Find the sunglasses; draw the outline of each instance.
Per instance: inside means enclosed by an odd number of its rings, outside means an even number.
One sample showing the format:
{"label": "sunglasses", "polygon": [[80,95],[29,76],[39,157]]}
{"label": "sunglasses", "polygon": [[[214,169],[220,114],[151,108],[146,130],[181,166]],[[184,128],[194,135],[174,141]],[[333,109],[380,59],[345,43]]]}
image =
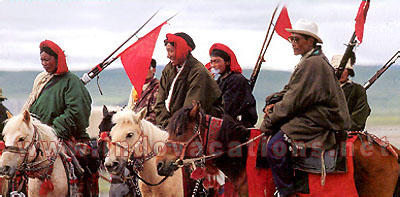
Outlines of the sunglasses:
{"label": "sunglasses", "polygon": [[304,37],[298,36],[290,36],[288,39],[290,43],[297,43],[300,41],[298,40],[304,39]]}

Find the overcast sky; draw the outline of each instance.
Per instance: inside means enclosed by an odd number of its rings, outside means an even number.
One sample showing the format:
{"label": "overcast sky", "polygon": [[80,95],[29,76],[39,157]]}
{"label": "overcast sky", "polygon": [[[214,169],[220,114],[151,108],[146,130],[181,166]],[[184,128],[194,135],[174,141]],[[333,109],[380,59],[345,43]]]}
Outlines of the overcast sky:
{"label": "overcast sky", "polygon": [[[209,61],[208,50],[213,43],[218,42],[228,45],[236,54],[240,65],[245,68],[253,68],[258,56],[272,12],[278,1],[272,0],[198,0],[183,1],[173,0],[164,1],[158,0],[47,0],[0,0],[0,70],[42,70],[39,59],[39,43],[46,38],[58,44],[66,52],[68,65],[71,70],[88,70],[100,62],[134,32],[158,9],[161,10],[156,16],[138,35],[139,37],[144,35],[175,13],[180,13],[162,29],[155,49],[154,56],[159,65],[165,65],[168,61],[163,43],[166,33],[187,32],[193,39],[197,46],[193,52],[194,56],[204,63]],[[345,50],[344,44],[348,42],[354,30],[355,17],[361,0],[289,0],[281,2],[281,6],[286,4],[293,25],[300,18],[314,20],[319,26],[319,36],[324,40],[323,49],[329,59],[335,54],[342,54]],[[372,0],[365,26],[363,43],[356,50],[358,65],[383,65],[396,51],[400,50],[400,29],[399,0]],[[299,59],[293,52],[288,42],[275,34],[265,57],[266,61],[263,65],[263,69],[285,70],[291,71]],[[116,68],[123,67],[118,59],[110,68]]]}

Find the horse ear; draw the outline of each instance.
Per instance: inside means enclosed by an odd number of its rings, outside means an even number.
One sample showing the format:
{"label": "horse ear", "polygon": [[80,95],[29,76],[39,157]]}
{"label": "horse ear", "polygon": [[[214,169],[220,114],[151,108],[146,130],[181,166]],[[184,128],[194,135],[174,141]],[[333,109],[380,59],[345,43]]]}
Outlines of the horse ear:
{"label": "horse ear", "polygon": [[189,114],[191,119],[195,119],[197,114],[199,113],[199,107],[200,103],[195,101],[194,99],[193,101],[193,105],[194,105],[192,109]]}
{"label": "horse ear", "polygon": [[144,109],[140,110],[139,115],[139,120],[140,120],[144,119],[147,113],[147,108],[142,108]]}
{"label": "horse ear", "polygon": [[25,110],[23,114],[23,121],[27,124],[29,124],[30,120],[30,112],[29,114],[28,110]]}
{"label": "horse ear", "polygon": [[109,112],[106,106],[104,104],[103,107],[103,117],[106,117],[109,113]]}
{"label": "horse ear", "polygon": [[9,119],[13,117],[13,115],[7,110],[6,109],[7,118]]}

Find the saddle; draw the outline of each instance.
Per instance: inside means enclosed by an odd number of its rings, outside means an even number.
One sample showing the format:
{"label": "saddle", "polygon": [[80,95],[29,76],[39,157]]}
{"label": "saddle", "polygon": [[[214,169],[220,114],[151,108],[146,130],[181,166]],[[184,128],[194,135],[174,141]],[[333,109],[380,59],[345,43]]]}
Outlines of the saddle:
{"label": "saddle", "polygon": [[78,142],[64,141],[63,146],[66,153],[63,156],[63,163],[68,166],[68,178],[70,181],[70,187],[71,193],[76,193],[76,192],[84,194],[86,196],[98,195],[99,190],[98,187],[98,179],[99,177],[98,172],[99,164],[97,152],[97,143],[95,139],[94,141],[84,142]]}
{"label": "saddle", "polygon": [[[325,150],[314,148],[312,149],[299,146],[294,143],[292,145],[292,164],[294,169],[305,172],[318,174],[325,173],[343,173],[347,172],[346,161],[346,148],[347,132],[335,132],[335,135],[337,143],[335,147],[329,150]],[[326,170],[323,173],[323,168]]]}
{"label": "saddle", "polygon": [[[322,174],[322,166],[325,166],[325,173],[343,173],[347,172],[346,161],[346,145],[347,133],[343,132],[336,132],[335,135],[338,145],[333,148],[329,150],[315,149],[310,149],[306,148],[300,144],[292,144],[291,148],[292,154],[291,160],[293,168],[298,171],[305,172]],[[257,152],[257,156],[256,167],[261,168],[269,168],[268,162],[266,156],[267,140],[268,139],[264,138],[260,140],[259,147]],[[321,156],[323,152],[323,158]]]}

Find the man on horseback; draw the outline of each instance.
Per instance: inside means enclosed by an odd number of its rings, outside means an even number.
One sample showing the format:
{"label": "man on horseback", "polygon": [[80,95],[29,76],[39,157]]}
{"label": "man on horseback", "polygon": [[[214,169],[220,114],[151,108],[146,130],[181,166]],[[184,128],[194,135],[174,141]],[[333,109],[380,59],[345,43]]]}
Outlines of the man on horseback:
{"label": "man on horseback", "polygon": [[325,150],[332,148],[336,145],[335,133],[350,128],[350,118],[344,94],[334,73],[334,69],[330,65],[328,60],[322,52],[321,47],[318,43],[322,44],[322,40],[318,37],[318,29],[316,24],[310,21],[300,19],[295,25],[293,29],[286,29],[293,34],[289,39],[293,48],[294,54],[302,56],[283,91],[268,97],[265,110],[265,116],[260,130],[272,136],[267,145],[267,159],[272,171],[274,181],[280,193],[284,196],[291,195],[294,191],[294,175],[290,160],[291,153],[289,150],[290,142],[304,142],[306,148],[317,148]]}
{"label": "man on horseback", "polygon": [[[349,112],[351,117],[351,126],[350,131],[363,131],[365,127],[366,121],[370,114],[371,110],[368,104],[366,91],[363,86],[350,80],[348,76],[354,77],[355,73],[353,68],[356,60],[355,53],[351,52],[351,57],[348,61],[343,72],[339,81],[342,88],[345,94]],[[343,56],[341,55],[334,55],[332,59],[331,63],[334,68],[337,69]]]}
{"label": "man on horseback", "polygon": [[[27,110],[42,122],[50,126],[54,129],[56,136],[63,141],[81,142],[88,143],[89,137],[85,129],[88,127],[92,101],[89,92],[76,75],[68,71],[65,54],[59,46],[50,40],[46,40],[40,43],[40,51],[41,63],[45,71],[38,74],[34,82],[31,94],[22,109],[22,112]],[[93,156],[92,154],[83,156],[75,153],[82,166],[85,170],[84,182],[92,184],[89,188],[82,189],[85,194],[98,194],[97,177],[91,175],[97,173],[98,163],[97,158],[85,158]]]}
{"label": "man on horseback", "polygon": [[2,102],[7,99],[4,95],[3,97],[2,90],[2,88],[0,88],[0,140],[3,140],[3,136],[1,135],[5,124],[4,122],[7,118],[7,114],[6,113],[8,110],[3,104]]}
{"label": "man on horseback", "polygon": [[127,108],[132,110],[137,113],[139,113],[142,109],[146,108],[147,111],[145,117],[146,120],[154,124],[156,124],[156,118],[155,107],[159,85],[159,80],[155,77],[156,69],[156,64],[157,64],[155,59],[152,59],[151,62],[149,70],[146,77],[145,83],[143,86],[143,90],[140,96],[140,98],[137,98],[137,94],[133,86],[132,89],[130,96]]}
{"label": "man on horseback", "polygon": [[164,42],[167,50],[167,57],[171,60],[164,69],[160,81],[160,85],[155,109],[156,115],[156,120],[157,124],[165,128],[168,124],[170,117],[177,111],[183,107],[192,105],[193,100],[200,102],[202,107],[206,113],[217,117],[221,117],[223,112],[222,96],[218,86],[202,63],[192,56],[191,51],[195,49],[195,44],[191,37],[185,33],[181,32],[179,33],[171,34],[167,34],[167,38]]}

